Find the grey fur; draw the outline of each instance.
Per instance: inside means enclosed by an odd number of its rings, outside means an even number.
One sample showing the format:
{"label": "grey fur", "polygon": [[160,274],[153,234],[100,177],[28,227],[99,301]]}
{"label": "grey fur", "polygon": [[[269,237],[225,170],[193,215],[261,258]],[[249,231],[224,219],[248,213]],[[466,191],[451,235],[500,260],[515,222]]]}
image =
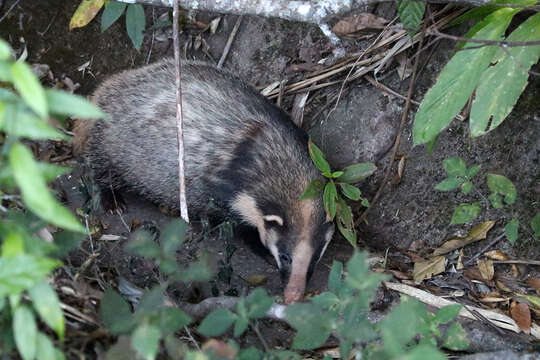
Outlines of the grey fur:
{"label": "grey fur", "polygon": [[[182,88],[187,197],[190,214],[203,213],[211,197],[228,211],[240,193],[254,200],[261,215],[275,215],[284,219],[284,225],[278,231],[280,238],[278,248],[283,248],[292,253],[296,243],[305,239],[309,241],[315,253],[324,241],[327,226],[321,198],[299,201],[300,196],[310,181],[320,175],[310,158],[307,149],[307,135],[293,124],[289,116],[231,73],[200,62],[183,62],[182,67]],[[129,70],[113,76],[102,84],[91,98],[111,119],[96,121],[89,130],[87,141],[86,153],[97,181],[102,186],[112,186],[117,189],[125,187],[155,202],[178,209],[178,181],[174,63],[172,58],[134,70]],[[256,221],[241,213],[241,218],[254,226]],[[264,229],[259,226],[259,233],[272,226],[265,224]],[[306,205],[311,209],[304,212]]]}

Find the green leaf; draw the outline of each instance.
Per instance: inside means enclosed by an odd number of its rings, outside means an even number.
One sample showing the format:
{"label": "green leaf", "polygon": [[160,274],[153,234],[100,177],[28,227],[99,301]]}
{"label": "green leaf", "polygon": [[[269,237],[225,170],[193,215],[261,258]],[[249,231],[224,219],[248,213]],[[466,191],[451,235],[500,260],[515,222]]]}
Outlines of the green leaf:
{"label": "green leaf", "polygon": [[441,191],[448,191],[453,190],[460,186],[465,180],[461,178],[455,177],[448,177],[441,182],[435,186],[435,189]]}
{"label": "green leaf", "polygon": [[[470,120],[470,132],[472,137],[483,135],[499,126],[511,111],[526,86],[529,75],[528,71],[533,64],[537,63],[540,57],[540,45],[536,46],[530,46],[510,47],[506,49],[507,53],[500,49],[501,58],[496,65],[489,68],[483,74],[472,105]],[[530,17],[508,36],[507,41],[540,41],[540,13]]]}
{"label": "green leaf", "polygon": [[322,152],[310,139],[308,142],[308,148],[310,156],[312,160],[319,170],[323,173],[331,173],[331,169]]}
{"label": "green leaf", "polygon": [[137,4],[131,4],[127,7],[126,14],[126,29],[129,36],[134,46],[138,50],[140,50],[142,44],[146,22],[143,5]]}
{"label": "green leaf", "polygon": [[60,339],[62,340],[64,336],[65,325],[64,320],[63,313],[60,306],[60,302],[58,296],[48,283],[42,280],[40,283],[29,289],[29,295],[32,300],[33,306],[42,319],[50,328],[54,330]]}
{"label": "green leaf", "polygon": [[2,39],[0,39],[0,60],[8,60],[12,55],[12,51],[10,46],[7,42]]}
{"label": "green leaf", "polygon": [[499,194],[495,193],[491,193],[488,197],[492,205],[495,209],[500,209],[504,207],[503,200],[502,202],[502,198]]}
{"label": "green leaf", "polygon": [[42,119],[46,119],[48,115],[48,108],[44,90],[41,85],[38,79],[31,70],[30,66],[23,62],[17,61],[11,65],[11,75],[14,87],[24,100],[27,105],[39,115]]}
{"label": "green leaf", "polygon": [[352,185],[345,183],[340,183],[343,193],[346,197],[352,200],[357,201],[360,199],[361,195],[361,190],[356,187]]}
{"label": "green leaf", "polygon": [[37,325],[32,311],[26,305],[19,305],[15,311],[13,317],[13,333],[19,353],[24,360],[33,360],[36,355],[37,333]]}
{"label": "green leaf", "polygon": [[469,181],[467,181],[461,185],[461,191],[465,194],[469,194],[473,187],[473,183]]}
{"label": "green leaf", "polygon": [[48,139],[63,140],[67,140],[70,138],[41,119],[37,117],[37,115],[29,110],[20,102],[7,104],[4,109],[4,121],[1,127],[2,130],[11,135],[36,140],[44,140]]}
{"label": "green leaf", "polygon": [[36,350],[36,354],[39,354],[39,360],[57,360],[56,354],[56,350],[53,345],[52,341],[44,334],[39,331],[37,335]]}
{"label": "green leaf", "polygon": [[537,213],[531,220],[530,225],[535,235],[535,237],[540,238],[540,213]]}
{"label": "green leaf", "polygon": [[476,218],[481,212],[481,208],[478,203],[468,204],[464,203],[459,205],[454,212],[451,221],[450,225],[458,224],[462,224],[470,222]]}
{"label": "green leaf", "polygon": [[434,318],[433,321],[437,324],[445,324],[449,322],[457,317],[462,307],[463,306],[459,304],[455,304],[453,305],[449,305],[442,308],[436,313]]}
{"label": "green leaf", "polygon": [[135,255],[153,259],[159,258],[161,254],[161,250],[159,246],[153,240],[154,236],[149,231],[142,229],[138,229],[137,231],[133,232],[128,243],[126,244],[125,249],[130,253]]}
{"label": "green leaf", "polygon": [[[484,18],[488,15],[497,10],[501,8],[497,6],[485,5],[484,6],[476,7],[471,9],[452,21],[446,26],[450,27],[455,26],[467,21],[472,20],[478,21]],[[493,1],[494,4],[498,1]],[[509,0],[502,0],[507,1]]]}
{"label": "green leaf", "polygon": [[330,181],[326,184],[323,195],[323,199],[325,210],[330,220],[333,220],[336,214],[336,208],[337,190],[335,185],[333,181]]}
{"label": "green leaf", "polygon": [[337,225],[340,232],[353,247],[356,248],[357,239],[356,232],[352,229],[348,229],[345,227],[339,222],[338,221]]}
{"label": "green leaf", "polygon": [[353,217],[351,208],[350,208],[342,198],[338,196],[337,204],[337,208],[336,212],[338,221],[340,223],[347,229],[353,229],[354,227]]}
{"label": "green leaf", "polygon": [[56,245],[56,249],[54,250],[53,255],[58,258],[62,258],[67,256],[70,252],[78,248],[84,238],[84,234],[67,231],[59,231],[54,234],[54,244]]}
{"label": "green leaf", "polygon": [[45,92],[46,98],[49,106],[49,110],[52,114],[68,116],[75,116],[79,118],[90,119],[96,119],[105,118],[108,116],[97,107],[84,98],[80,96],[68,93],[68,92],[52,89],[46,89]]}
{"label": "green leaf", "polygon": [[327,340],[331,333],[331,319],[327,313],[317,311],[317,308],[312,304],[298,304],[289,305],[286,310],[286,317],[290,325],[296,329],[297,333],[293,341],[292,348],[297,349],[307,350],[316,348],[322,345]]}
{"label": "green leaf", "polygon": [[159,313],[158,320],[159,318],[159,328],[161,332],[164,336],[171,334],[173,334],[177,331],[190,324],[192,320],[191,317],[181,310],[177,308],[169,307],[164,307]]}
{"label": "green leaf", "polygon": [[263,288],[257,288],[246,298],[247,316],[251,319],[255,319],[264,316],[273,304],[273,300],[267,293]]}
{"label": "green leaf", "polygon": [[468,170],[467,168],[467,175],[468,179],[472,179],[472,177],[474,177],[480,169],[481,167],[478,165],[473,165],[475,166],[471,166]]}
{"label": "green leaf", "polygon": [[376,171],[377,167],[372,163],[357,163],[359,164],[354,164],[347,167],[343,169],[344,174],[339,177],[339,181],[345,183],[355,183],[360,181],[370,176]]}
{"label": "green leaf", "polygon": [[300,200],[304,200],[312,198],[318,195],[323,191],[325,184],[325,182],[321,179],[315,179],[310,182],[310,183],[304,192],[300,197]]}
{"label": "green leaf", "polygon": [[126,7],[125,3],[114,1],[110,1],[105,4],[105,8],[102,15],[101,22],[101,31],[102,33],[108,29],[123,13]]}
{"label": "green leaf", "polygon": [[31,211],[43,219],[53,224],[66,229],[78,232],[84,232],[85,230],[75,217],[54,198],[49,191],[37,164],[33,158],[32,153],[23,145],[19,143],[14,143],[9,153],[9,162],[16,181],[20,188],[23,201]]}
{"label": "green leaf", "polygon": [[198,329],[198,332],[206,336],[218,336],[224,333],[232,324],[236,320],[237,316],[227,309],[217,309],[208,314],[205,318],[201,323]]}
{"label": "green leaf", "polygon": [[406,360],[445,360],[448,358],[434,346],[425,344],[421,344],[416,346],[404,355],[399,357],[399,359]]}
{"label": "green leaf", "polygon": [[505,227],[504,229],[505,235],[508,241],[513,245],[516,241],[518,237],[518,233],[519,221],[516,219],[512,219]]}
{"label": "green leaf", "polygon": [[[455,54],[442,70],[435,85],[426,94],[416,114],[413,129],[414,145],[427,143],[435,138],[442,130],[446,128],[463,107],[468,100],[478,84],[484,72],[497,50],[497,46],[488,46],[478,47],[476,43],[470,43],[465,44],[464,49],[474,47],[474,49],[460,51]],[[519,10],[503,8],[489,15],[483,22],[485,26],[474,35],[472,39],[499,40],[504,33],[511,19]]]}
{"label": "green leaf", "polygon": [[115,291],[111,289],[106,289],[100,304],[100,317],[105,326],[114,334],[122,334],[129,333],[135,325],[129,304]]}
{"label": "green leaf", "polygon": [[37,257],[25,254],[21,254],[13,257],[0,258],[0,298],[8,295],[15,295],[26,289],[30,288],[40,281],[51,271],[61,264],[57,261],[44,257]]}
{"label": "green leaf", "polygon": [[469,346],[469,343],[466,337],[467,335],[459,322],[454,322],[447,328],[445,339],[442,346],[448,349],[456,351],[460,351],[467,350]]}
{"label": "green leaf", "polygon": [[188,225],[183,219],[178,219],[170,222],[165,228],[162,233],[160,238],[161,244],[162,249],[164,253],[174,253],[177,251],[184,241]]}
{"label": "green leaf", "polygon": [[310,298],[310,301],[314,304],[321,309],[327,310],[340,302],[339,298],[334,294],[330,292],[324,292],[322,293],[314,296]]}
{"label": "green leaf", "polygon": [[234,327],[233,335],[234,337],[238,337],[244,333],[247,330],[249,322],[248,322],[247,318],[239,317],[236,320]]}
{"label": "green leaf", "polygon": [[139,356],[146,360],[153,360],[158,352],[159,346],[159,342],[161,334],[158,328],[154,326],[147,324],[143,324],[137,328],[134,332],[132,336],[131,343],[132,348],[137,352]]}
{"label": "green leaf", "polygon": [[237,359],[240,360],[263,360],[264,358],[264,353],[260,350],[252,346],[246,349],[241,349],[238,355]]}
{"label": "green leaf", "polygon": [[418,30],[423,18],[425,10],[425,3],[420,1],[404,0],[398,2],[398,14],[403,25],[404,29],[408,31],[410,37],[412,38]]}
{"label": "green leaf", "polygon": [[329,291],[335,294],[338,294],[341,289],[343,285],[342,277],[343,269],[343,265],[341,262],[337,261],[334,260],[331,269],[329,276],[328,283],[328,287]]}
{"label": "green leaf", "polygon": [[443,160],[443,166],[448,176],[456,177],[459,176],[466,176],[467,174],[467,169],[466,164],[464,160],[458,157],[454,157],[452,158],[448,158]]}
{"label": "green leaf", "polygon": [[332,173],[332,178],[338,178],[344,174],[344,172],[342,171],[336,171]]}
{"label": "green leaf", "polygon": [[487,174],[488,187],[492,192],[500,194],[504,196],[504,202],[509,205],[513,204],[516,200],[517,196],[517,192],[515,187],[509,179],[504,176],[495,174]]}

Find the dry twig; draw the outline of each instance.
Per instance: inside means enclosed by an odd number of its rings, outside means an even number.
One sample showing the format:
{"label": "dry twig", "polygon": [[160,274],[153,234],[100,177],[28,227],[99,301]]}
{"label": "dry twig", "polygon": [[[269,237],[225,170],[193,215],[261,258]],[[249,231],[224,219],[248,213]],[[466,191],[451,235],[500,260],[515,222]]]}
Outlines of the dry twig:
{"label": "dry twig", "polygon": [[224,49],[221,57],[217,65],[217,68],[222,68],[223,64],[225,61],[232,45],[232,43],[237,33],[239,28],[242,21],[243,16],[239,16],[230,34]]}

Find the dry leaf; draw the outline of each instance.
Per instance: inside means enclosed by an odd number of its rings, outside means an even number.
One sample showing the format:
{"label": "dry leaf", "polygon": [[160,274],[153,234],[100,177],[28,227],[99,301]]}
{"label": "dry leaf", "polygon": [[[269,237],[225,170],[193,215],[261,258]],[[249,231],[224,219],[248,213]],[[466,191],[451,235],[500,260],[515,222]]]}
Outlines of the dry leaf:
{"label": "dry leaf", "polygon": [[405,163],[406,156],[402,156],[398,164],[398,177],[400,181],[401,179],[403,174]]}
{"label": "dry leaf", "polygon": [[526,303],[519,303],[513,302],[510,309],[511,315],[514,320],[520,329],[526,333],[530,335],[531,320],[531,316],[529,308]]}
{"label": "dry leaf", "polygon": [[219,25],[220,21],[221,21],[221,17],[217,17],[211,21],[210,24],[210,30],[211,34],[215,34]]}
{"label": "dry leaf", "polygon": [[486,237],[487,232],[494,226],[495,222],[493,221],[488,221],[480,224],[468,232],[467,236],[463,238],[454,238],[446,242],[440,247],[435,250],[432,255],[434,256],[446,254],[447,253],[465,246],[476,241],[487,238]]}
{"label": "dry leaf", "polygon": [[456,268],[458,270],[463,270],[464,268],[463,261],[464,253],[462,249],[460,249],[458,258]]}
{"label": "dry leaf", "polygon": [[480,272],[477,268],[469,268],[464,271],[463,274],[467,279],[471,280],[475,280],[484,281]]}
{"label": "dry leaf", "polygon": [[494,269],[493,262],[490,260],[478,260],[477,262],[477,266],[480,272],[483,279],[489,281],[493,279],[494,273]]}
{"label": "dry leaf", "polygon": [[291,117],[293,121],[297,126],[301,128],[302,126],[304,115],[304,109],[309,95],[309,91],[305,92],[304,92],[296,94],[294,100],[293,107],[291,113]]}
{"label": "dry leaf", "polygon": [[501,290],[507,292],[512,292],[512,291],[503,281],[497,280],[496,283],[497,287]]}
{"label": "dry leaf", "polygon": [[399,76],[400,80],[403,80],[407,78],[412,74],[412,70],[413,70],[406,53],[404,52],[403,52],[395,56],[396,59],[398,63],[397,71]]}
{"label": "dry leaf", "polygon": [[334,33],[340,36],[352,37],[365,35],[379,30],[383,29],[388,22],[386,19],[378,17],[370,13],[361,13],[354,16],[344,18],[337,23],[333,28]]}
{"label": "dry leaf", "polygon": [[527,284],[531,287],[535,289],[538,294],[540,294],[540,278],[528,278],[526,281]]}
{"label": "dry leaf", "polygon": [[531,295],[515,294],[516,296],[521,297],[527,300],[530,306],[534,309],[540,310],[540,297],[535,296]]}
{"label": "dry leaf", "polygon": [[485,303],[490,303],[505,302],[509,300],[509,298],[498,297],[490,296],[486,296],[478,298],[479,301]]}
{"label": "dry leaf", "polygon": [[204,351],[211,351],[216,355],[221,358],[232,359],[236,359],[237,351],[231,345],[222,340],[210,339],[203,344],[201,348]]}
{"label": "dry leaf", "polygon": [[411,279],[411,278],[410,274],[401,271],[395,270],[388,270],[387,272],[391,273],[393,276],[400,280]]}
{"label": "dry leaf", "polygon": [[83,0],[79,5],[72,17],[69,26],[69,30],[73,30],[72,29],[86,26],[96,15],[103,6],[104,4],[104,0]]}
{"label": "dry leaf", "polygon": [[264,275],[252,275],[247,278],[247,282],[252,286],[259,286],[264,285],[267,281],[267,277]]}
{"label": "dry leaf", "polygon": [[490,259],[495,260],[504,261],[509,259],[507,255],[505,254],[500,250],[493,250],[485,253],[484,252],[484,256],[488,257]]}
{"label": "dry leaf", "polygon": [[410,257],[410,258],[414,263],[419,262],[426,261],[425,259],[415,253],[411,251],[405,251],[405,254]]}
{"label": "dry leaf", "polygon": [[446,260],[444,256],[437,256],[425,261],[417,262],[414,264],[413,277],[414,280],[417,284],[426,279],[430,279],[434,275],[440,274],[445,271],[445,264]]}

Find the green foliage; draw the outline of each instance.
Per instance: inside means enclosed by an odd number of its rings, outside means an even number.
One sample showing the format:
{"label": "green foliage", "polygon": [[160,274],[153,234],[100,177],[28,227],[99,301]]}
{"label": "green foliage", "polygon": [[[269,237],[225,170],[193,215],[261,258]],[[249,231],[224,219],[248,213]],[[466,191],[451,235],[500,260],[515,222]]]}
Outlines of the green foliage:
{"label": "green foliage", "polygon": [[[375,165],[371,163],[360,163],[351,165],[346,167],[341,171],[332,171],[321,150],[309,139],[308,146],[309,153],[313,162],[321,172],[323,179],[319,178],[311,181],[300,198],[302,200],[309,199],[323,193],[323,203],[327,218],[331,221],[335,220],[340,233],[348,240],[353,247],[356,247],[357,238],[351,209],[345,201],[342,195],[354,201],[360,201],[363,206],[369,207],[369,201],[362,196],[361,190],[352,184],[358,182],[374,173],[376,169]],[[341,189],[341,194],[338,191],[337,183]]]}
{"label": "green foliage", "polygon": [[505,227],[504,229],[505,235],[507,239],[511,244],[515,243],[518,237],[518,233],[519,221],[516,219],[512,219]]}
{"label": "green foliage", "polygon": [[540,213],[537,213],[531,220],[530,224],[533,231],[535,235],[535,237],[540,238]]}
{"label": "green foliage", "polygon": [[[58,296],[45,279],[62,263],[54,258],[64,254],[78,244],[85,229],[73,215],[57,201],[48,188],[47,183],[69,170],[55,165],[37,162],[32,153],[22,140],[69,139],[48,123],[49,117],[77,115],[92,118],[102,117],[103,113],[80,97],[55,90],[45,90],[28,65],[22,61],[16,62],[10,60],[12,52],[7,43],[0,39],[0,76],[2,83],[0,89],[0,136],[3,140],[1,144],[0,159],[0,240],[1,247],[0,266],[0,342],[6,354],[16,349],[23,360],[44,359],[62,359],[63,355],[54,346],[48,335],[38,329],[36,316],[62,340],[65,332],[65,323]],[[60,231],[53,235],[54,242],[46,242],[37,236],[38,231],[44,228],[49,223],[70,231]]]}
{"label": "green foliage", "polygon": [[143,6],[139,4],[131,4],[127,7],[126,14],[126,29],[129,36],[134,46],[138,50],[140,50],[142,43],[144,35],[144,31],[146,26],[146,20],[144,12]]}
{"label": "green foliage", "polygon": [[425,3],[420,1],[406,0],[398,1],[398,14],[403,25],[404,29],[408,31],[410,37],[412,38],[418,30],[423,18],[425,10]]}
{"label": "green foliage", "polygon": [[[472,137],[482,135],[496,128],[508,116],[527,83],[529,68],[540,59],[540,46],[519,46],[506,48],[494,46],[479,46],[479,43],[467,42],[458,44],[458,50],[440,73],[436,83],[425,96],[415,117],[413,133],[415,144],[432,143],[441,131],[446,128],[475,92],[470,117],[470,133]],[[523,9],[519,8],[504,8],[487,5],[471,10],[453,21],[452,25],[471,20],[478,20],[464,36],[475,40],[503,40],[504,34],[514,15]],[[531,16],[507,37],[504,41],[538,41],[540,37],[540,15],[536,14]],[[513,2],[519,5],[534,5],[536,0],[520,0]],[[492,3],[502,2],[498,0]]]}
{"label": "green foliage", "polygon": [[103,32],[109,28],[124,12],[127,5],[126,3],[115,1],[110,1],[105,4],[105,8],[102,14],[101,23],[101,32]]}

